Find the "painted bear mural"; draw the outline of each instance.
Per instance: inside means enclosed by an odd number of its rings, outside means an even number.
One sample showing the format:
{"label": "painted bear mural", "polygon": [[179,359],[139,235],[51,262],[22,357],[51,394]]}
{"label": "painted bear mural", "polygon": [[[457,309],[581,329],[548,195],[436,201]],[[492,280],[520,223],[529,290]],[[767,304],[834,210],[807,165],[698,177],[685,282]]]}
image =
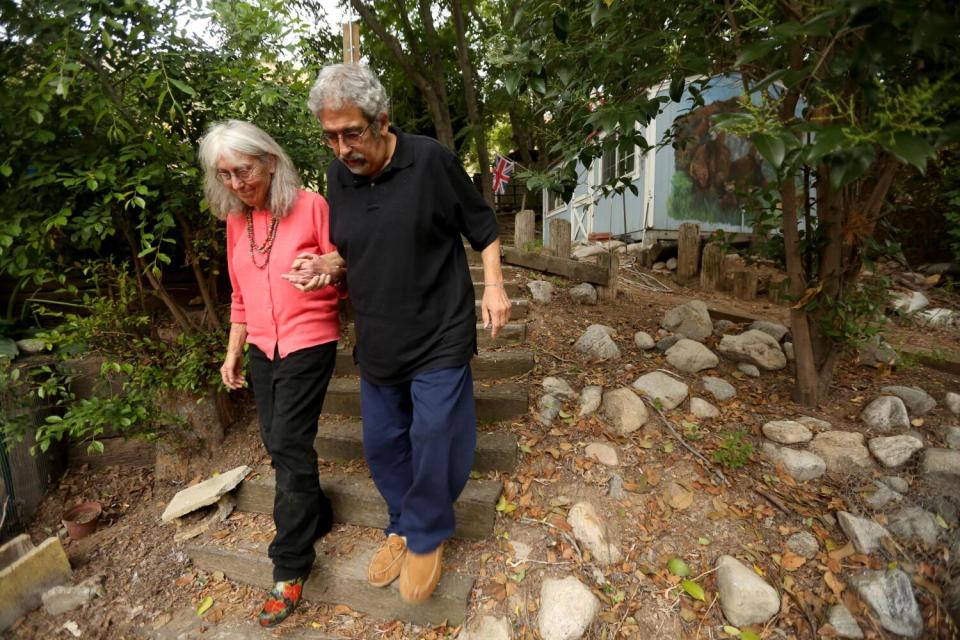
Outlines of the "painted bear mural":
{"label": "painted bear mural", "polygon": [[750,142],[737,136],[714,130],[711,125],[711,117],[716,114],[739,111],[738,99],[715,102],[696,109],[676,120],[675,167],[667,209],[669,217],[679,220],[734,224],[741,224],[742,207],[738,200],[738,194],[767,185],[765,166],[759,154]]}

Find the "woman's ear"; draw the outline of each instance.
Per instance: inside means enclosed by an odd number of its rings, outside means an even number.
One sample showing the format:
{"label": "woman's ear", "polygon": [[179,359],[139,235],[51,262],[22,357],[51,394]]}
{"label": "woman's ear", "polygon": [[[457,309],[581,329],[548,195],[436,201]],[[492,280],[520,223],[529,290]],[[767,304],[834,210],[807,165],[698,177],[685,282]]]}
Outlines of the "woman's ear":
{"label": "woman's ear", "polygon": [[271,174],[275,173],[277,164],[277,158],[274,154],[269,154],[268,157],[267,164],[270,175]]}

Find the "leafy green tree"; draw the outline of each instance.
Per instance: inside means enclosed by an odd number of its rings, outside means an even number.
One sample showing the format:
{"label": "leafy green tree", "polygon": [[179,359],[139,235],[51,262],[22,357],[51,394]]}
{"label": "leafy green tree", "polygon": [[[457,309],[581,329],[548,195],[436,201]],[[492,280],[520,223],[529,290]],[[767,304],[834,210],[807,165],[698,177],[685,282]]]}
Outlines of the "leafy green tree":
{"label": "leafy green tree", "polygon": [[[887,211],[886,197],[898,168],[908,163],[922,170],[938,149],[956,139],[960,129],[956,72],[958,61],[958,4],[946,1],[856,0],[656,3],[640,0],[585,0],[562,5],[540,0],[518,4],[514,19],[515,46],[505,59],[506,84],[512,92],[537,95],[552,120],[549,154],[565,161],[559,176],[546,180],[569,197],[576,183],[575,162],[591,163],[607,145],[647,146],[633,130],[633,122],[648,123],[660,111],[663,98],[652,97],[648,90],[670,79],[670,98],[680,100],[687,76],[702,75],[705,79],[686,87],[697,98],[712,76],[738,71],[744,83],[743,111],[714,118],[717,125],[751,139],[776,172],[776,197],[767,201],[767,215],[775,218],[783,238],[792,299],[791,322],[797,359],[796,400],[814,406],[827,389],[843,346],[862,336],[878,304],[857,281],[864,260],[873,248],[876,224]],[[615,177],[608,186],[619,189],[632,186]],[[594,137],[595,131],[620,132],[619,136]]]}

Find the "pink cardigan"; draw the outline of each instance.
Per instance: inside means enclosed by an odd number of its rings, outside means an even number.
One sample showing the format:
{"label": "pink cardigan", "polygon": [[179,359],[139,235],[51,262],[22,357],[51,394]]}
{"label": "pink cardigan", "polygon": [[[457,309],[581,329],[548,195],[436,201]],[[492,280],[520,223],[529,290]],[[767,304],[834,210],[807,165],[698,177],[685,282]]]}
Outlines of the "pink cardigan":
{"label": "pink cardigan", "polygon": [[[247,327],[247,342],[260,348],[268,358],[272,359],[277,346],[281,358],[297,350],[339,340],[338,293],[330,286],[314,292],[302,292],[279,276],[288,272],[295,257],[302,252],[324,254],[335,250],[329,239],[329,210],[326,199],[315,193],[300,190],[298,198],[286,217],[280,219],[268,264],[264,269],[257,269],[251,260],[245,215],[232,213],[227,218],[227,258],[232,290],[230,319],[232,323],[245,323]],[[269,211],[257,210],[253,214],[254,241],[259,245],[265,241],[270,224]],[[256,252],[257,265],[264,262],[265,255]]]}

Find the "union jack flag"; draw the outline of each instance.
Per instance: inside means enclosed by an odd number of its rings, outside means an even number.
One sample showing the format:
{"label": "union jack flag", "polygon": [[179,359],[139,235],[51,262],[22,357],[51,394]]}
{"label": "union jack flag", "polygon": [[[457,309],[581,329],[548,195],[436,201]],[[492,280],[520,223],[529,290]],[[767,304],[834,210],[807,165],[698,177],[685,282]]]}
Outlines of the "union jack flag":
{"label": "union jack flag", "polygon": [[493,193],[497,195],[503,195],[509,182],[515,163],[496,153],[493,169],[492,182]]}

